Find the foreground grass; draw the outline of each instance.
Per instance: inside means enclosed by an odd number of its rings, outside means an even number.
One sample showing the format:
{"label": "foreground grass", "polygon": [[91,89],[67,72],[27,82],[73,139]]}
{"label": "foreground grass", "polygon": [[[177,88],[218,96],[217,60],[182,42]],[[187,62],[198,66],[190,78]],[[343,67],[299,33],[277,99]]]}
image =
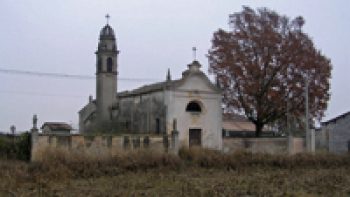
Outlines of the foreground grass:
{"label": "foreground grass", "polygon": [[326,196],[346,196],[350,194],[350,184],[349,175],[349,171],[343,169],[329,170],[295,170],[291,171],[287,170],[261,169],[248,169],[245,171],[228,171],[216,169],[187,169],[179,171],[160,172],[157,170],[153,170],[146,172],[130,172],[116,176],[85,179],[80,179],[63,183],[50,184],[42,188],[42,193],[49,193],[61,196],[107,196],[111,195],[116,196],[213,196],[315,196],[321,195]]}
{"label": "foreground grass", "polygon": [[322,155],[299,155],[291,157],[282,156],[256,155],[241,153],[233,155],[223,155],[216,152],[199,150],[193,151],[186,150],[181,152],[180,157],[171,155],[141,152],[121,156],[107,160],[91,161],[81,158],[70,160],[59,155],[39,163],[27,163],[6,160],[0,161],[0,196],[135,196],[350,196],[350,158],[346,156]]}

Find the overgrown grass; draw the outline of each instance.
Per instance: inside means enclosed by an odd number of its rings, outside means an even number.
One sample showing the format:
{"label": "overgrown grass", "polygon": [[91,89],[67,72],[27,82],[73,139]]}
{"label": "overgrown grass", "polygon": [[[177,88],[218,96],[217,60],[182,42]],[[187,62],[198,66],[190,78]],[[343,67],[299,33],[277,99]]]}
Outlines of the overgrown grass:
{"label": "overgrown grass", "polygon": [[114,176],[126,171],[130,171],[134,172],[155,169],[178,170],[190,167],[212,169],[210,168],[232,170],[251,168],[297,169],[308,169],[350,167],[350,155],[336,155],[324,153],[320,154],[298,154],[290,156],[282,155],[256,154],[245,152],[238,152],[231,154],[225,154],[218,151],[196,148],[186,149],[188,148],[181,148],[178,155],[155,152],[144,150],[128,152],[121,152],[113,156],[100,154],[94,156],[87,153],[75,152],[69,152],[66,150],[53,149],[55,150],[46,150],[43,154],[44,156],[41,162],[36,162],[29,164],[29,171],[34,177],[42,175],[46,177],[54,179],[65,178],[84,178],[104,176]]}
{"label": "overgrown grass", "polygon": [[183,160],[188,164],[206,168],[222,168],[233,169],[249,167],[268,167],[288,169],[301,168],[331,168],[343,166],[350,166],[350,155],[336,155],[327,153],[317,154],[311,154],[303,153],[290,156],[286,155],[274,155],[261,153],[237,152],[230,154],[225,154],[218,151],[195,148],[190,149],[182,148],[179,152],[179,157]]}
{"label": "overgrown grass", "polygon": [[165,168],[171,170],[175,170],[181,167],[182,160],[177,155],[158,153],[160,152],[140,151],[119,153],[111,158],[109,155],[92,156],[87,153],[70,153],[65,150],[48,150],[43,154],[47,156],[43,158],[41,162],[35,162],[30,164],[30,172],[36,175],[44,174],[41,172],[46,172],[44,177],[59,178],[65,178],[69,177],[74,178],[87,178],[103,176],[114,176],[126,171],[143,171],[151,169],[156,169]]}
{"label": "overgrown grass", "polygon": [[254,196],[293,196],[336,195],[345,196],[350,194],[350,155],[315,154],[301,154],[290,156],[280,155],[254,154],[242,152],[227,154],[211,150],[195,149],[182,149],[177,155],[146,151],[138,151],[126,153],[120,153],[115,156],[101,155],[97,157],[92,157],[88,154],[81,154],[59,150],[47,150],[46,155],[41,162],[27,163],[14,160],[0,160],[0,196],[3,196],[1,192],[8,194],[29,194],[34,196],[50,194],[54,196],[82,196],[86,195],[99,196],[108,196],[114,194],[118,196],[142,195],[155,196],[233,196],[247,195]]}

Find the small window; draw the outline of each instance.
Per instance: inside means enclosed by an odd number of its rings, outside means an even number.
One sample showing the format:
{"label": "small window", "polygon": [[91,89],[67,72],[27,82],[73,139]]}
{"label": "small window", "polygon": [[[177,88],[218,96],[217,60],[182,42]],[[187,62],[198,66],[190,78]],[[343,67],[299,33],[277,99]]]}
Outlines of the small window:
{"label": "small window", "polygon": [[187,105],[186,110],[188,112],[194,112],[199,113],[201,112],[201,108],[199,104],[197,102],[193,101],[192,101]]}
{"label": "small window", "polygon": [[112,72],[113,68],[112,70],[113,66],[113,61],[111,57],[110,56],[107,60],[107,72]]}

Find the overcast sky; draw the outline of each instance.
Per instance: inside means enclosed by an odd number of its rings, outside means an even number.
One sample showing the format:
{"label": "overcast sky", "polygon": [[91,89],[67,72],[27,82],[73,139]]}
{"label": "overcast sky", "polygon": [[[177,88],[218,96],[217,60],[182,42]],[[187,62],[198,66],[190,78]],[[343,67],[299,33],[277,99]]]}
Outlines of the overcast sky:
{"label": "overcast sky", "polygon": [[[292,18],[301,15],[306,19],[304,30],[313,40],[317,48],[332,60],[331,100],[324,121],[350,110],[350,85],[349,81],[350,71],[350,0],[295,0],[291,1],[273,0],[248,1],[230,0],[127,0],[7,0],[0,0],[0,69],[12,69],[30,71],[47,72],[94,76],[95,70],[95,51],[97,46],[99,31],[106,24],[105,16],[108,12],[111,16],[110,23],[116,32],[118,48],[121,52],[118,60],[119,72],[118,91],[130,89],[149,83],[165,79],[167,69],[170,68],[173,78],[179,78],[182,72],[192,60],[192,47],[197,46],[197,57],[203,65],[202,69],[207,73],[208,62],[205,56],[210,46],[213,33],[219,28],[228,29],[228,15],[242,10],[244,4],[253,8],[267,7]],[[39,125],[46,121],[62,121],[78,125],[78,111],[87,103],[89,94],[95,96],[95,79],[56,78],[25,75],[16,75],[0,72],[0,131],[8,131],[11,125],[15,125],[19,131],[30,129],[33,114],[38,114]]]}

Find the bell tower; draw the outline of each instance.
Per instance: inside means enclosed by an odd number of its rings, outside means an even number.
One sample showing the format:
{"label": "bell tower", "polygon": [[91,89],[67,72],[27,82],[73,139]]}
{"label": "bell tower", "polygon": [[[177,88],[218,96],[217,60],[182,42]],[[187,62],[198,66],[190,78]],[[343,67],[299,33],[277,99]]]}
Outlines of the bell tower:
{"label": "bell tower", "polygon": [[116,40],[113,28],[109,24],[109,15],[106,15],[107,20],[107,24],[101,29],[99,39],[98,47],[96,53],[95,51],[96,57],[96,103],[97,107],[96,114],[98,122],[109,122],[112,118],[112,110],[114,105],[117,101],[116,95],[117,91],[117,77],[118,73],[117,68],[117,57],[119,52],[117,49]]}

